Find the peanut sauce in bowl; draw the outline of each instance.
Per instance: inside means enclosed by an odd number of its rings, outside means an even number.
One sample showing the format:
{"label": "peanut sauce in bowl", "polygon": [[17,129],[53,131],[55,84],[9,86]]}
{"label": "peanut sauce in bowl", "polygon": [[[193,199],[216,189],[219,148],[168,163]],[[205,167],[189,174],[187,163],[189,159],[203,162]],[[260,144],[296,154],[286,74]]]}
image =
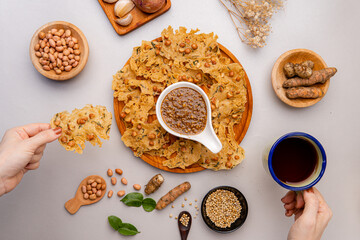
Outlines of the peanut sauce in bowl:
{"label": "peanut sauce in bowl", "polygon": [[219,152],[222,148],[222,144],[216,135],[212,126],[211,109],[209,100],[205,92],[198,86],[192,83],[184,82],[178,82],[167,87],[160,95],[156,104],[156,112],[157,118],[162,127],[169,133],[178,137],[184,138],[200,142],[212,152],[215,153]]}
{"label": "peanut sauce in bowl", "polygon": [[205,101],[199,92],[191,88],[187,87],[180,87],[171,91],[167,94],[162,102],[161,107],[161,115],[163,119],[167,126],[176,132],[183,134],[190,135],[197,134],[201,132],[205,129],[206,123],[206,118],[207,114]]}

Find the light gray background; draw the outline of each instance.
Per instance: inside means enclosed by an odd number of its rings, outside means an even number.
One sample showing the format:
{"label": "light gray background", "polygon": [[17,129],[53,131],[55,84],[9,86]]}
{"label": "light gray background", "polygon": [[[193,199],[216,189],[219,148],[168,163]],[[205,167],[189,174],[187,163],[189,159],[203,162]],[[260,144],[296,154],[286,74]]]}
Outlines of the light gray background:
{"label": "light gray background", "polygon": [[[280,198],[287,192],[273,181],[262,168],[261,155],[265,145],[274,138],[291,131],[305,131],[316,137],[326,149],[328,160],[326,172],[318,187],[333,210],[334,215],[322,239],[357,239],[360,234],[360,200],[359,101],[359,45],[360,31],[358,26],[360,18],[358,13],[360,2],[355,0],[288,1],[284,10],[275,15],[272,20],[273,31],[265,48],[254,50],[240,42],[227,12],[217,0],[173,0],[172,7],[169,12],[127,35],[119,36],[115,32],[97,1],[64,0],[60,1],[22,1],[0,0],[0,136],[9,128],[33,122],[49,122],[54,113],[82,107],[86,104],[103,105],[113,112],[111,83],[113,74],[120,69],[131,55],[132,48],[140,44],[142,40],[150,40],[160,36],[160,32],[169,25],[176,27],[198,28],[203,32],[215,32],[219,37],[219,42],[231,50],[243,65],[249,77],[253,91],[254,103],[253,115],[250,127],[241,145],[246,151],[246,159],[233,170],[217,172],[207,171],[191,174],[175,174],[159,171],[136,157],[124,145],[114,119],[109,141],[105,141],[101,149],[87,145],[83,155],[65,151],[57,142],[48,145],[39,170],[28,173],[14,191],[0,198],[0,240],[25,239],[123,239],[107,224],[107,216],[116,215],[138,227],[141,233],[130,239],[180,239],[176,222],[169,214],[177,215],[181,210],[182,197],[175,202],[175,210],[169,207],[164,210],[147,213],[141,209],[125,207],[115,195],[110,200],[106,198],[94,205],[83,207],[73,217],[64,208],[64,203],[73,196],[78,185],[83,178],[94,173],[106,177],[107,168],[122,168],[130,184],[124,190],[131,192],[133,183],[145,184],[154,174],[161,172],[166,179],[159,191],[152,195],[156,200],[177,184],[186,180],[191,182],[192,188],[185,196],[194,203],[194,199],[201,200],[205,193],[215,186],[228,185],[238,188],[247,198],[249,205],[249,215],[243,227],[231,234],[221,235],[209,230],[200,217],[195,219],[188,239],[285,239],[294,219],[285,217]],[[337,66],[338,72],[331,82],[329,90],[323,100],[312,107],[301,109],[292,108],[282,103],[272,90],[270,74],[275,61],[283,52],[296,48],[308,48],[320,54],[329,66]],[[90,48],[89,60],[83,72],[71,81],[57,82],[42,77],[31,64],[28,50],[31,37],[38,27],[48,22],[56,20],[68,21],[79,27],[86,35]],[[124,187],[118,184],[109,188],[118,191]],[[187,205],[185,209],[194,213],[194,208]]]}

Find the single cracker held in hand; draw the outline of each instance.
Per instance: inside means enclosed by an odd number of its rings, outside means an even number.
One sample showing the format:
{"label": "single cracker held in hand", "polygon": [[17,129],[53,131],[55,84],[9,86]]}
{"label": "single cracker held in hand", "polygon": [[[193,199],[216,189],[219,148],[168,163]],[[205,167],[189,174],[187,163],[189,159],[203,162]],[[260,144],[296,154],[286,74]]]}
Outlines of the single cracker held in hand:
{"label": "single cracker held in hand", "polygon": [[58,139],[60,143],[67,151],[72,151],[74,150],[81,155],[85,146],[85,141],[89,141],[94,147],[97,143],[101,147],[102,143],[99,138],[100,137],[104,139],[109,139],[109,135],[112,119],[112,114],[103,106],[99,106],[93,107],[90,103],[81,109],[74,109],[70,115],[66,110],[57,114],[52,118],[51,123],[52,128],[58,127],[62,127],[62,134]]}

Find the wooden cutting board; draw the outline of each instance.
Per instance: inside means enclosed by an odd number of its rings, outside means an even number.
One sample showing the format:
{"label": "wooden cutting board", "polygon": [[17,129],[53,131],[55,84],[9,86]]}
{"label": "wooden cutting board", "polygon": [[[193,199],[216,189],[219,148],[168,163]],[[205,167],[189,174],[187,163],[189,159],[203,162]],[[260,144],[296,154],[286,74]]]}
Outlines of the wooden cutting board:
{"label": "wooden cutting board", "polygon": [[[245,105],[245,110],[243,113],[242,118],[239,124],[234,125],[235,139],[239,145],[247,132],[252,116],[253,100],[251,86],[247,75],[245,71],[245,79],[247,87],[247,102]],[[164,170],[169,172],[180,173],[189,173],[201,171],[205,169],[198,164],[197,163],[187,167],[185,169],[177,168],[172,169],[162,165],[162,161],[167,160],[163,157],[152,156],[147,154],[143,154],[140,158],[149,164],[159,169]],[[125,132],[126,128],[124,123],[120,116],[120,114],[124,106],[124,103],[117,100],[117,98],[114,98],[114,113],[117,125],[122,135]],[[227,49],[223,45],[219,44],[220,49],[222,54],[230,58],[232,62],[240,63],[232,53]],[[161,41],[161,38],[158,38],[153,41]],[[129,64],[130,59],[129,59],[125,65]]]}
{"label": "wooden cutting board", "polygon": [[133,20],[130,25],[129,25],[125,27],[121,26],[114,21],[117,17],[115,16],[114,9],[115,3],[107,3],[102,0],[98,0],[98,1],[114,29],[119,35],[124,35],[132,31],[150,21],[166,12],[170,9],[171,5],[171,0],[166,0],[166,2],[162,9],[156,12],[151,14],[143,12],[139,9],[136,7],[130,12],[133,16]]}

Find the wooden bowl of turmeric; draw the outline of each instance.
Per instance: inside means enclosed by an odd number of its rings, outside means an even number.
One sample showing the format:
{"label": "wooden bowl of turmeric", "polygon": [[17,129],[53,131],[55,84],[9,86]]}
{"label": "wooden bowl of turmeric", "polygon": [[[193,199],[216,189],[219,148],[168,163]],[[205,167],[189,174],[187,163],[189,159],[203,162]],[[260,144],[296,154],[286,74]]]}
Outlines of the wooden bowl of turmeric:
{"label": "wooden bowl of turmeric", "polygon": [[[316,53],[307,49],[295,49],[286,52],[277,59],[272,70],[272,85],[275,92],[279,99],[285,103],[293,107],[302,108],[312,106],[321,100],[325,95],[329,87],[330,82],[329,80],[336,72],[336,68],[328,68],[324,60]],[[296,72],[290,67],[294,68],[299,67],[303,67],[304,72]],[[311,69],[303,65],[309,63]],[[306,70],[307,68],[311,72],[308,76]],[[288,71],[287,67],[291,69]]]}

